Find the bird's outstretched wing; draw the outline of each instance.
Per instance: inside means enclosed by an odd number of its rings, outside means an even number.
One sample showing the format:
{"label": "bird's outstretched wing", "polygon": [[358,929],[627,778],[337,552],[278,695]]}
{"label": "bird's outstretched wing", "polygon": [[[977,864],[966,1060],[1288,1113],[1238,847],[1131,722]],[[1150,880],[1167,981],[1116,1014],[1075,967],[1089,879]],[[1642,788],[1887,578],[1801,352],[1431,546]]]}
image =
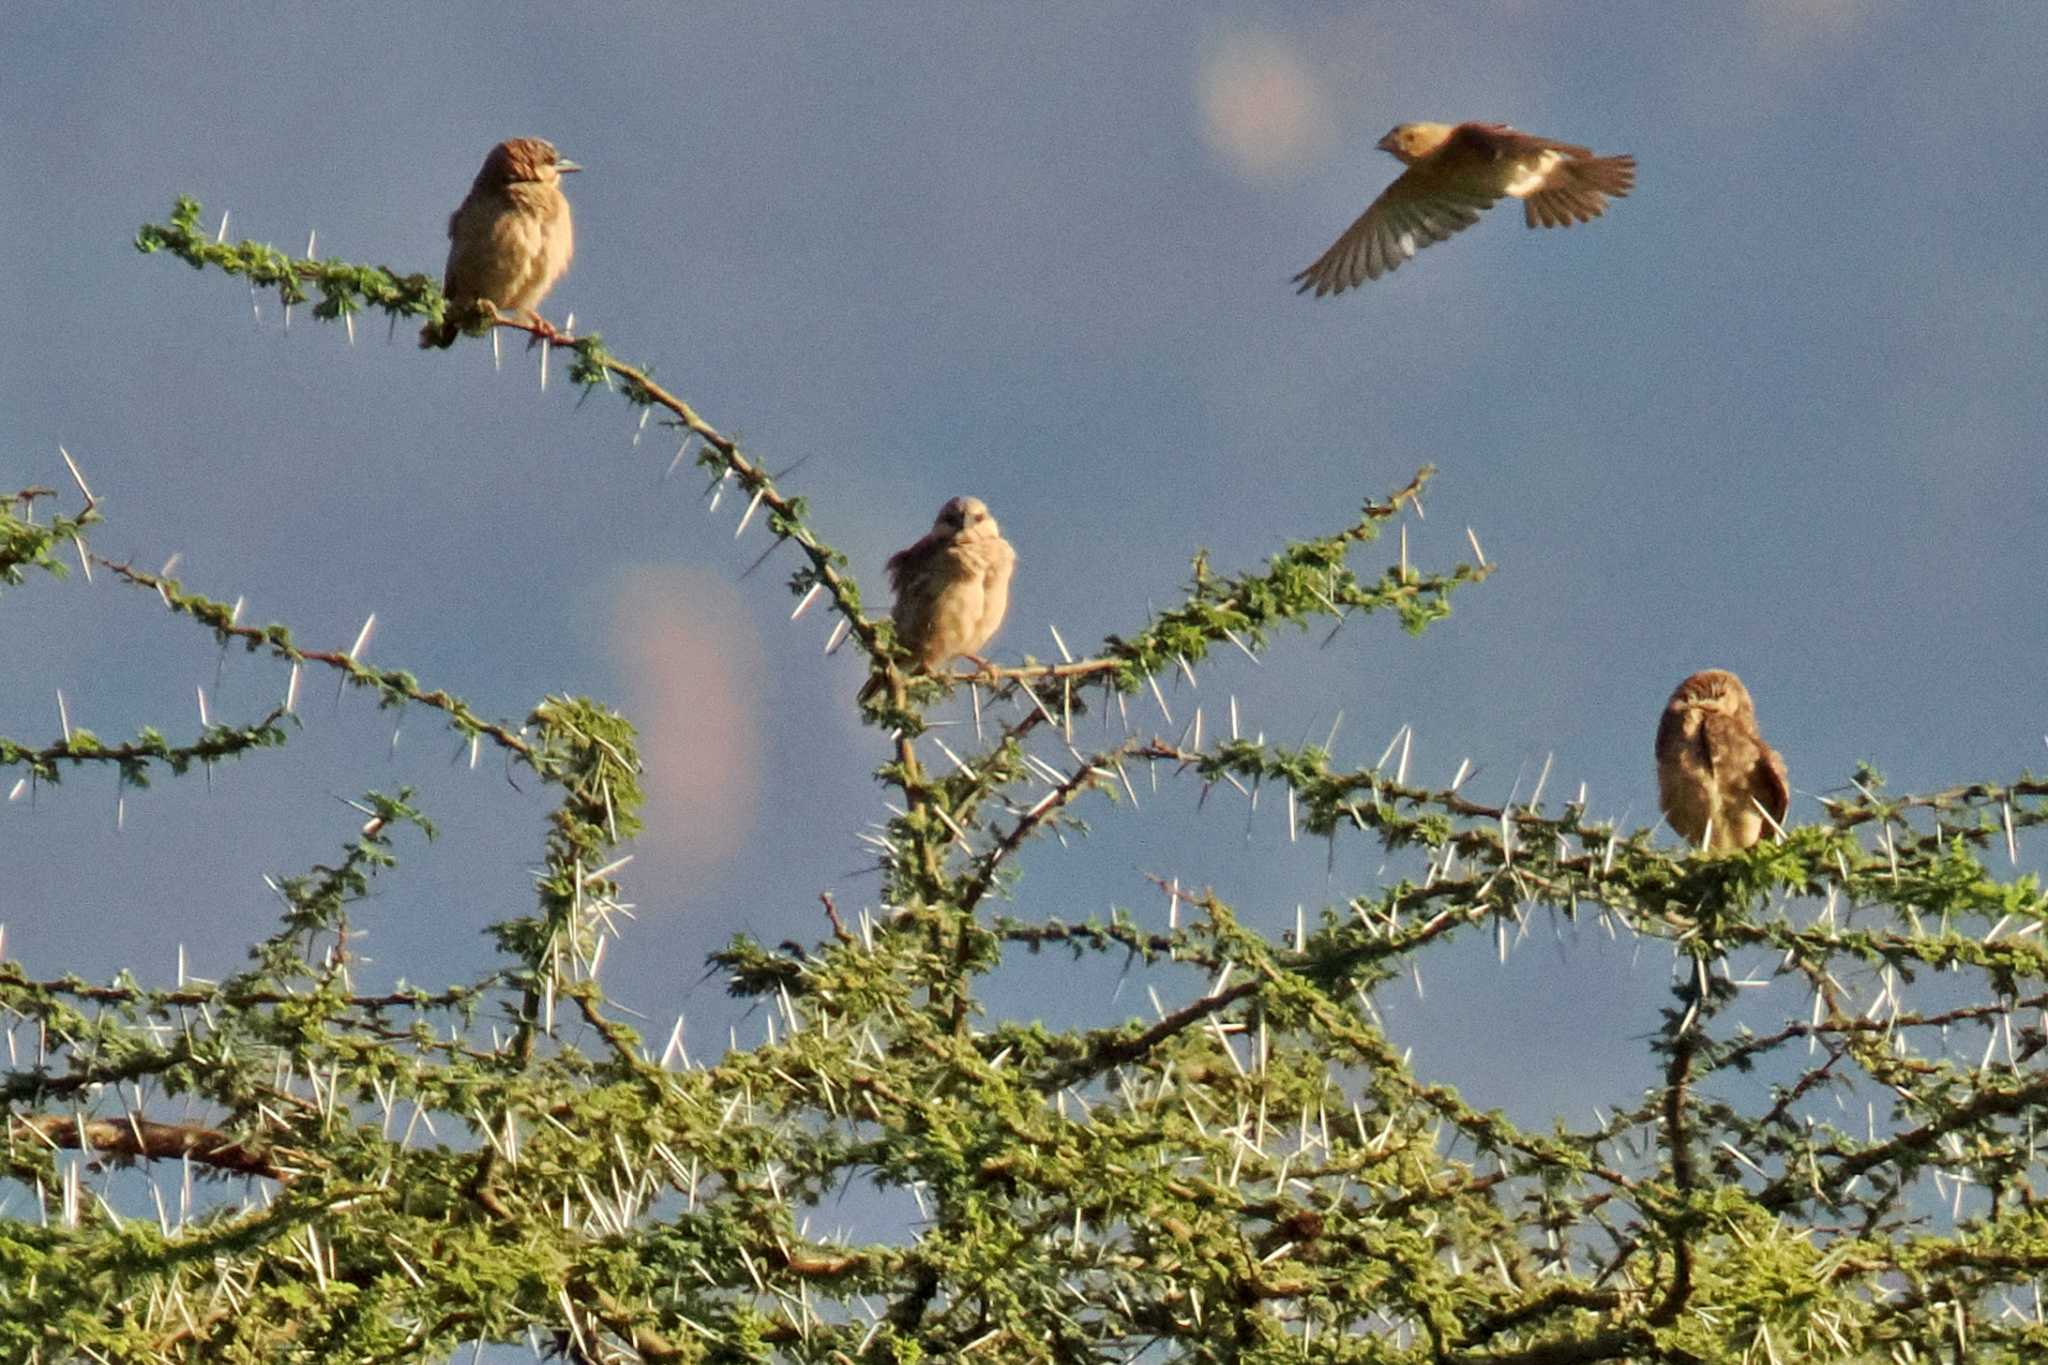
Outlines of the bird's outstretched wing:
{"label": "bird's outstretched wing", "polygon": [[1463,147],[1447,160],[1444,150],[1422,160],[1401,174],[1334,243],[1319,259],[1294,277],[1300,293],[1312,292],[1318,297],[1343,291],[1396,269],[1423,248],[1446,239],[1477,222],[1481,212],[1503,197],[1503,179],[1489,151]]}
{"label": "bird's outstretched wing", "polygon": [[1589,148],[1531,134],[1501,124],[1467,123],[1451,128],[1439,144],[1413,160],[1407,148],[1388,148],[1412,163],[1317,261],[1294,277],[1299,292],[1321,296],[1340,292],[1398,268],[1423,248],[1446,239],[1474,223],[1485,209],[1507,194],[1523,198],[1529,227],[1554,227],[1589,221],[1604,212],[1606,198],[1626,195],[1634,185],[1635,163],[1631,156],[1596,157]]}

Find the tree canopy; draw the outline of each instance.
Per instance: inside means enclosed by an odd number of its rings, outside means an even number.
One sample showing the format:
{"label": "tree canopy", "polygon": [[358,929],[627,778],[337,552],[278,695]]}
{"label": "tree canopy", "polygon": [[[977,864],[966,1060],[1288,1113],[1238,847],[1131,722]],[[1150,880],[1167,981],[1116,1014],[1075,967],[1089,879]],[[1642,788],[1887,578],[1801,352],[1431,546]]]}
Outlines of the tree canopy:
{"label": "tree canopy", "polygon": [[[287,675],[278,707],[177,741],[153,728],[116,742],[73,727],[47,743],[0,737],[0,781],[47,785],[96,767],[133,786],[226,761],[289,762],[300,675],[327,671],[388,707],[425,712],[546,789],[552,805],[530,905],[507,908],[490,959],[462,982],[359,993],[350,907],[427,850],[435,819],[404,789],[361,796],[361,824],[332,861],[277,882],[284,911],[239,974],[215,982],[86,981],[55,965],[0,958],[8,1132],[0,1220],[0,1355],[16,1360],[442,1360],[474,1343],[520,1343],[578,1360],[1548,1362],[2037,1359],[2048,1347],[2036,1279],[2048,1257],[2034,1129],[2047,1101],[2042,889],[2018,869],[2021,834],[2048,819],[2048,784],[2026,774],[1901,796],[1865,767],[1824,810],[1744,852],[1698,856],[1545,793],[1496,804],[1413,782],[1395,752],[1366,767],[1168,710],[1160,683],[1199,675],[1214,652],[1291,650],[1313,628],[1383,617],[1419,636],[1492,566],[1410,564],[1405,531],[1431,470],[1236,571],[1195,558],[1183,595],[1081,656],[934,679],[911,672],[806,502],[654,377],[586,332],[561,345],[574,388],[609,392],[667,425],[747,525],[799,553],[787,590],[829,613],[883,683],[865,713],[886,745],[869,842],[881,877],[874,914],[822,900],[813,940],[772,945],[736,937],[710,965],[773,1021],[767,1039],[703,1057],[633,1025],[600,984],[606,945],[631,939],[619,870],[642,800],[633,726],[598,700],[550,695],[522,719],[484,717],[443,680],[300,644],[287,626],[244,624],[236,602],[87,550],[96,497],[26,487],[0,511],[0,586],[25,592],[77,561]],[[1516,939],[1546,921],[1595,926],[1672,960],[1669,1000],[1641,1029],[1659,1083],[1540,1129],[1467,1104],[1452,1078],[1418,1073],[1375,1001],[1453,939]],[[1276,935],[1248,926],[1223,889],[1160,881],[1157,904],[1085,918],[1011,914],[1013,888],[1082,832],[1089,803],[1128,801],[1156,781],[1196,784],[1211,799],[1280,803],[1300,835],[1378,849],[1383,871]],[[348,323],[363,310],[438,319],[443,301],[429,278],[214,239],[184,199],[136,243]],[[1122,962],[1152,985],[1151,1009],[1083,1023],[993,1012],[984,987],[1031,954]],[[929,728],[928,709],[972,693],[971,740]],[[134,1164],[152,1199],[117,1208],[100,1173]],[[1076,730],[1084,713],[1115,718],[1100,744]]]}

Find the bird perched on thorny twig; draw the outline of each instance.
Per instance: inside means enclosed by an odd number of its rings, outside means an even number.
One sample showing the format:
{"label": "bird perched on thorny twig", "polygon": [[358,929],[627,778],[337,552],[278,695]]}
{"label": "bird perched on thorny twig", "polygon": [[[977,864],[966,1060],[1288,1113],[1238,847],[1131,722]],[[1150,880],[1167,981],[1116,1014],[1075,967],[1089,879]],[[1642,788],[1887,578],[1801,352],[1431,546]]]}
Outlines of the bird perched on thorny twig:
{"label": "bird perched on thorny twig", "polygon": [[499,144],[487,156],[468,193],[449,221],[450,246],[443,287],[447,302],[442,322],[425,324],[420,335],[421,347],[449,347],[483,302],[504,313],[525,313],[540,323],[534,308],[567,269],[574,251],[571,210],[559,184],[561,175],[582,169],[575,163],[561,158],[549,141],[520,137]]}
{"label": "bird perched on thorny twig", "polygon": [[[891,557],[885,566],[896,598],[891,612],[899,643],[910,653],[917,669],[933,673],[953,658],[963,656],[987,667],[977,653],[997,631],[1005,614],[1016,555],[984,503],[975,497],[954,497],[942,507],[929,534]],[[870,682],[861,695],[864,700],[879,690],[879,682]]]}
{"label": "bird perched on thorny twig", "polygon": [[1335,294],[1397,268],[1424,247],[1446,239],[1477,221],[1480,213],[1506,194],[1524,199],[1528,227],[1553,227],[1588,221],[1603,214],[1607,196],[1624,197],[1634,185],[1635,161],[1632,156],[1595,157],[1590,149],[1520,132],[1503,124],[1411,122],[1398,125],[1376,144],[1408,167],[1317,261],[1294,277],[1300,293]]}
{"label": "bird perched on thorny twig", "polygon": [[1674,829],[1694,845],[1718,852],[1752,847],[1764,835],[1767,820],[1781,826],[1789,806],[1789,788],[1784,761],[1759,734],[1752,698],[1739,678],[1731,672],[1710,668],[1687,677],[1671,694],[1658,728],[1655,747],[1661,808]]}

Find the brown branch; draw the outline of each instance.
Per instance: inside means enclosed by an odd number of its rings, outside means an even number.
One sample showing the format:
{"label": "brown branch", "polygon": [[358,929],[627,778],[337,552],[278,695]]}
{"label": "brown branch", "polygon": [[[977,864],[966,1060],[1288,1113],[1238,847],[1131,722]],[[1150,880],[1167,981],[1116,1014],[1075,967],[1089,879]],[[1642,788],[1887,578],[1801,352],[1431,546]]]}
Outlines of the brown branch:
{"label": "brown branch", "polygon": [[2013,1115],[2048,1103],[2048,1075],[2035,1074],[2028,1083],[2009,1090],[1982,1089],[1965,1101],[1943,1107],[1938,1117],[1928,1123],[1857,1153],[1843,1155],[1822,1178],[1812,1180],[1783,1177],[1758,1193],[1757,1205],[1775,1214],[1805,1201],[1809,1197],[1828,1198],[1827,1191],[1842,1186],[1859,1175],[1935,1146],[1948,1133],[1967,1129],[1984,1119]]}
{"label": "brown branch", "polygon": [[1007,666],[993,665],[970,674],[950,675],[955,682],[965,682],[973,679],[1024,682],[1088,677],[1116,671],[1127,661],[1113,656],[1099,656],[1078,660],[1071,660],[1056,664],[1038,664]]}
{"label": "brown branch", "polygon": [[851,943],[856,941],[846,928],[839,914],[833,895],[828,891],[820,891],[819,897],[837,940],[842,943]]}
{"label": "brown branch", "polygon": [[[1837,826],[1847,828],[1872,821],[1888,819],[1905,810],[1922,809],[1936,812],[1984,806],[2026,796],[2048,796],[2048,780],[2022,779],[2003,786],[1987,783],[1964,784],[1930,793],[1903,795],[1891,801],[1870,799],[1855,803],[1831,801],[1820,797],[1821,803]],[[2027,812],[2015,810],[2016,820],[2024,814],[2048,820],[2048,812]]]}
{"label": "brown branch", "polygon": [[266,1145],[243,1142],[198,1124],[155,1122],[131,1111],[123,1119],[85,1118],[66,1115],[13,1116],[9,1125],[9,1137],[34,1137],[55,1148],[102,1152],[122,1157],[156,1160],[186,1159],[224,1171],[288,1182],[299,1169],[275,1158],[283,1155],[302,1156]]}
{"label": "brown branch", "polygon": [[[1681,1034],[1675,1040],[1665,1079],[1664,1111],[1673,1182],[1683,1202],[1696,1185],[1696,1174],[1685,1123],[1692,1061],[1698,1045],[1698,1034],[1693,1026],[1700,1022],[1689,1014],[1680,1021]],[[1665,1296],[1648,1317],[1650,1324],[1662,1326],[1673,1322],[1684,1309],[1693,1289],[1694,1254],[1690,1240],[1691,1210],[1683,1210],[1673,1226],[1674,1274]],[[1697,1004],[1704,1009],[1705,1003],[1703,990]]]}
{"label": "brown branch", "polygon": [[[1654,1350],[1655,1344],[1648,1334],[1637,1328],[1620,1328],[1601,1332],[1589,1337],[1559,1339],[1504,1353],[1459,1354],[1442,1357],[1442,1365],[1593,1365],[1601,1361],[1649,1359],[1644,1353]],[[1667,1354],[1653,1358],[1674,1362],[1694,1361],[1690,1354]]]}
{"label": "brown branch", "polygon": [[1255,977],[1228,989],[1199,999],[1159,1020],[1156,1024],[1133,1037],[1114,1032],[1107,1038],[1100,1036],[1086,1055],[1048,1073],[1037,1082],[1040,1089],[1049,1092],[1060,1089],[1088,1076],[1141,1058],[1161,1043],[1215,1013],[1258,991],[1264,983]]}
{"label": "brown branch", "polygon": [[1568,1285],[1552,1288],[1511,1309],[1503,1310],[1473,1325],[1466,1338],[1469,1344],[1478,1344],[1506,1332],[1517,1330],[1541,1318],[1562,1310],[1609,1312],[1621,1306],[1622,1296],[1618,1291],[1587,1290]]}
{"label": "brown branch", "polygon": [[1824,1062],[1805,1071],[1800,1077],[1756,1123],[1756,1129],[1760,1131],[1784,1122],[1794,1105],[1816,1086],[1827,1080],[1837,1066],[1848,1053],[1846,1047],[1831,1047]]}
{"label": "brown branch", "polygon": [[1102,767],[1106,763],[1114,763],[1127,755],[1135,756],[1141,753],[1141,748],[1127,743],[1117,749],[1100,752],[1086,760],[1059,785],[1044,795],[1019,817],[1015,825],[978,859],[980,866],[960,894],[962,910],[971,913],[989,889],[1000,866],[1035,831],[1084,792],[1091,789],[1111,775]]}
{"label": "brown branch", "polygon": [[1800,1038],[1825,1039],[1863,1034],[1888,1035],[1898,1031],[1927,1028],[1943,1029],[1958,1023],[1983,1022],[2028,1010],[2048,1008],[2048,991],[2005,1002],[1963,1006],[1936,1013],[1905,1012],[1880,1018],[1834,1017],[1815,1024],[1797,1020],[1770,1034],[1756,1036],[1727,1051],[1715,1063],[1718,1070]]}
{"label": "brown branch", "polygon": [[573,1000],[585,1020],[603,1039],[617,1057],[640,1078],[651,1083],[658,1095],[665,1094],[667,1075],[664,1069],[646,1059],[625,1027],[605,1016],[599,1007],[601,996],[593,982],[585,981],[560,985],[557,989],[558,996]]}
{"label": "brown branch", "polygon": [[860,613],[857,592],[834,564],[832,552],[819,542],[803,524],[799,508],[775,488],[771,475],[743,455],[735,441],[708,423],[687,402],[654,382],[647,373],[539,320],[529,321],[500,316],[495,326],[521,331],[576,351],[581,359],[627,382],[631,390],[672,415],[678,425],[717,453],[722,472],[729,471],[744,489],[792,529],[787,532],[810,561],[818,581],[824,585],[850,629],[872,656],[881,652],[877,626]]}
{"label": "brown branch", "polygon": [[[68,978],[34,980],[21,973],[17,963],[0,962],[0,986],[46,996],[64,996],[104,1004],[131,1004],[153,1009],[184,1007],[303,1004],[315,999],[314,994],[234,989],[226,986],[188,987],[166,990],[92,984]],[[450,987],[440,992],[402,992],[344,997],[344,1003],[350,1008],[375,1012],[395,1008],[450,1008],[476,998],[486,987]]]}

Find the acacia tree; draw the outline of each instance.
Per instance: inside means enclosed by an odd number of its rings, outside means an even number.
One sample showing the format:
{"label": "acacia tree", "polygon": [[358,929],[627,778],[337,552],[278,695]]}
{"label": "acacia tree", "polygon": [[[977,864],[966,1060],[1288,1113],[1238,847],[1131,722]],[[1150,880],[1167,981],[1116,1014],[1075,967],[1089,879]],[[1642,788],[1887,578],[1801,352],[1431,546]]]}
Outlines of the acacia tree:
{"label": "acacia tree", "polygon": [[[842,915],[828,897],[817,942],[773,948],[736,938],[713,966],[779,1021],[770,1040],[697,1065],[629,1028],[593,973],[603,938],[618,934],[616,864],[641,803],[632,727],[596,701],[547,697],[522,722],[487,719],[444,688],[240,621],[235,607],[164,576],[88,557],[80,533],[100,516],[82,478],[77,512],[43,517],[50,489],[24,489],[0,515],[0,584],[60,568],[65,546],[217,639],[298,671],[318,668],[503,752],[553,793],[536,900],[494,925],[494,959],[448,987],[362,995],[351,983],[349,909],[431,823],[406,792],[365,796],[366,823],[337,860],[280,883],[288,908],[241,973],[218,983],[87,982],[49,965],[0,960],[0,1011],[24,1048],[4,1075],[6,1212],[0,1214],[0,1351],[8,1360],[440,1360],[469,1343],[517,1343],[587,1361],[1284,1360],[1495,1362],[2039,1359],[2048,1346],[2035,1279],[2048,1259],[2034,1132],[2045,1103],[2043,897],[2034,879],[1987,866],[2048,814],[2033,778],[1895,798],[1866,769],[1824,818],[1729,856],[1674,854],[1571,805],[1485,804],[1381,768],[1337,768],[1325,747],[1133,727],[1091,752],[1074,746],[1072,716],[1200,671],[1215,648],[1284,649],[1284,625],[1385,614],[1419,634],[1488,566],[1354,568],[1429,475],[1240,574],[1196,564],[1183,599],[1077,661],[997,669],[977,682],[1018,704],[967,753],[940,743],[923,714],[953,684],[914,675],[803,504],[689,405],[587,335],[566,342],[570,377],[661,416],[801,560],[789,588],[828,607],[882,682],[867,715],[893,747],[881,769],[880,916]],[[1614,1098],[1589,1126],[1520,1127],[1416,1073],[1375,1012],[1374,993],[1422,956],[1543,914],[1601,920],[1673,954],[1671,999],[1645,1031],[1661,1083]],[[1144,768],[1200,785],[1282,793],[1300,829],[1385,850],[1385,872],[1277,938],[1248,928],[1219,894],[1166,885],[1167,929],[1122,912],[1080,923],[1005,913],[1021,868]],[[438,318],[444,301],[426,277],[212,241],[188,199],[137,243],[275,290],[332,322],[366,309]],[[0,776],[43,784],[101,765],[127,783],[288,744],[289,706],[176,743],[152,729],[119,744],[74,729],[46,745],[0,738]],[[983,988],[1028,952],[1141,960],[1162,983],[1155,1015],[1072,1029],[993,1013]],[[215,1177],[221,1197],[177,1217],[87,1197],[92,1171],[113,1162]],[[823,1238],[807,1215],[850,1185],[912,1193],[921,1217]],[[1767,981],[1802,1000],[1794,1016],[1759,1021],[1740,990]]]}

